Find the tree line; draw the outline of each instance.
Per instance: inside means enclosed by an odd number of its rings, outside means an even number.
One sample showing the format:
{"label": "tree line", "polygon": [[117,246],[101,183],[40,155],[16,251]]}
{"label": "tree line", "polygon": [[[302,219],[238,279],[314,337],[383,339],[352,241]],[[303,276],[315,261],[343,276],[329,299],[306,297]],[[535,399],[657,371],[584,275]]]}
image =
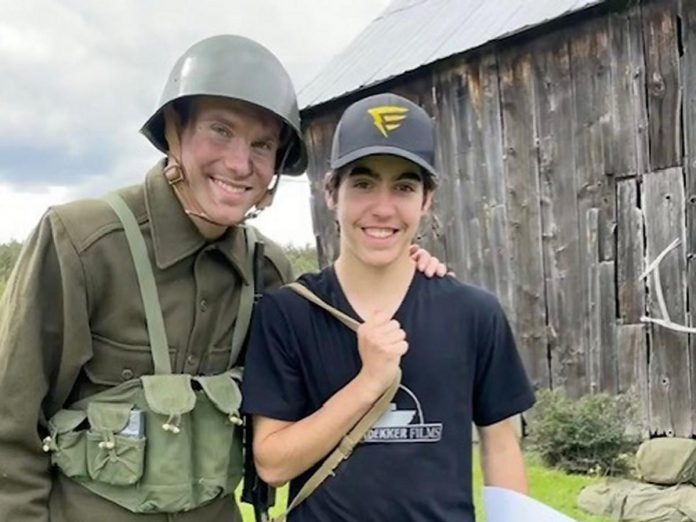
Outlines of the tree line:
{"label": "tree line", "polygon": [[18,258],[22,245],[19,241],[13,241],[4,244],[0,244],[0,297],[3,292],[10,274]]}

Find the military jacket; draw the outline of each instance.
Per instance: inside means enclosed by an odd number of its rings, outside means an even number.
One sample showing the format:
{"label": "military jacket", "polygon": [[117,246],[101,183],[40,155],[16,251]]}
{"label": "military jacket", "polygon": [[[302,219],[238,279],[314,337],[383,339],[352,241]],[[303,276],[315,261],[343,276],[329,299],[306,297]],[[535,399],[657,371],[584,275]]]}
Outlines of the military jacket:
{"label": "military jacket", "polygon": [[[42,451],[42,439],[46,434],[46,422],[55,412],[73,402],[133,378],[154,372],[143,307],[135,271],[120,220],[103,200],[84,200],[50,208],[26,243],[0,303],[0,520],[10,522],[70,522],[96,519],[105,522],[163,522],[174,518],[181,522],[233,521],[238,514],[233,497],[221,498],[191,512],[174,515],[136,515],[90,492],[51,469],[49,456]],[[245,268],[245,236],[239,228],[231,228],[217,240],[207,242],[187,215],[163,175],[160,163],[148,173],[144,184],[119,191],[137,218],[153,267],[167,334],[173,372],[196,375],[221,373],[227,368],[241,284],[253,276]],[[292,278],[290,265],[277,245],[265,238],[264,288],[276,287]]]}

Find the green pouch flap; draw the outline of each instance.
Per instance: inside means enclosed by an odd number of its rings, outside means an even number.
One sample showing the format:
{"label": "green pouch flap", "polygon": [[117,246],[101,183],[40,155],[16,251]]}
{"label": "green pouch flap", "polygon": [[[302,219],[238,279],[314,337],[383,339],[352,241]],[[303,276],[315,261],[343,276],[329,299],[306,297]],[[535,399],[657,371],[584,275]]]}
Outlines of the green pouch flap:
{"label": "green pouch flap", "polygon": [[50,433],[53,435],[66,433],[71,431],[78,427],[87,417],[86,411],[63,409],[58,411],[48,422]]}
{"label": "green pouch flap", "polygon": [[241,383],[243,379],[243,375],[244,367],[242,366],[237,366],[233,368],[232,368],[226,372],[225,373],[231,377],[236,381],[239,383]]}
{"label": "green pouch flap", "polygon": [[171,374],[167,375],[147,375],[141,377],[146,400],[151,410],[156,413],[164,415],[181,415],[192,411],[195,405],[196,397],[191,385],[191,375],[185,374]]}
{"label": "green pouch flap", "polygon": [[215,406],[222,412],[228,415],[238,412],[242,398],[241,392],[237,383],[228,372],[222,374],[210,376],[202,376],[194,377],[194,380],[200,384],[206,395]]}
{"label": "green pouch flap", "polygon": [[87,409],[87,417],[92,431],[104,431],[112,433],[117,433],[123,430],[127,426],[130,414],[134,404],[124,403],[111,403],[94,401],[88,404]]}

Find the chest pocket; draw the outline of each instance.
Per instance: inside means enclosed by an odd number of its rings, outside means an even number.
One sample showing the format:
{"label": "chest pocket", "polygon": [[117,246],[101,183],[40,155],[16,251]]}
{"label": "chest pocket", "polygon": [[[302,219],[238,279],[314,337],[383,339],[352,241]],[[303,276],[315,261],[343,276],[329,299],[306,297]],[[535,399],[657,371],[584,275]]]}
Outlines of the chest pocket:
{"label": "chest pocket", "polygon": [[[150,346],[146,345],[135,345],[125,344],[96,335],[92,336],[93,347],[93,356],[84,366],[85,373],[92,384],[114,386],[131,379],[154,373],[154,366]],[[175,362],[176,351],[169,346],[169,357],[173,366]]]}

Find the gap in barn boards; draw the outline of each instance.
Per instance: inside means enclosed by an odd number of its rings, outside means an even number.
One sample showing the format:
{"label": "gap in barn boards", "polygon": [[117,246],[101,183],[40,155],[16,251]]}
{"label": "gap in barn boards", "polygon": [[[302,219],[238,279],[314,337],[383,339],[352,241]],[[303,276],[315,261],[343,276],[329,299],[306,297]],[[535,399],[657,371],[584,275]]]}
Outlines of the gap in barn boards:
{"label": "gap in barn boards", "polygon": [[[686,243],[683,248],[686,252],[688,289],[687,294],[687,311],[690,326],[696,326],[696,185],[696,4],[689,0],[682,0],[680,4],[681,36],[681,57],[682,65],[681,69],[684,90],[683,105],[684,151],[685,155],[684,162],[686,181]],[[690,335],[689,339],[691,402],[690,408],[691,414],[692,434],[696,434],[696,335]]]}
{"label": "gap in barn boards", "polygon": [[[696,338],[641,323],[640,316],[658,314],[653,281],[638,279],[646,265],[678,235],[685,243],[667,257],[661,267],[663,288],[672,320],[695,325],[696,265],[696,15],[696,2],[681,0],[651,0],[617,13],[593,11],[567,25],[555,24],[552,31],[492,44],[393,80],[371,90],[395,90],[425,105],[435,118],[438,136],[437,167],[447,174],[439,190],[433,218],[423,226],[423,244],[447,261],[460,277],[497,293],[513,324],[529,375],[538,388],[561,388],[574,397],[590,392],[628,393],[640,399],[635,431],[647,435],[691,435],[696,433]],[[315,156],[309,170],[325,172],[333,129],[343,107],[335,106],[332,115],[312,121],[306,133]],[[320,198],[314,196],[313,217],[324,264],[335,256],[335,230]],[[318,173],[310,173],[315,194],[320,188]]]}

